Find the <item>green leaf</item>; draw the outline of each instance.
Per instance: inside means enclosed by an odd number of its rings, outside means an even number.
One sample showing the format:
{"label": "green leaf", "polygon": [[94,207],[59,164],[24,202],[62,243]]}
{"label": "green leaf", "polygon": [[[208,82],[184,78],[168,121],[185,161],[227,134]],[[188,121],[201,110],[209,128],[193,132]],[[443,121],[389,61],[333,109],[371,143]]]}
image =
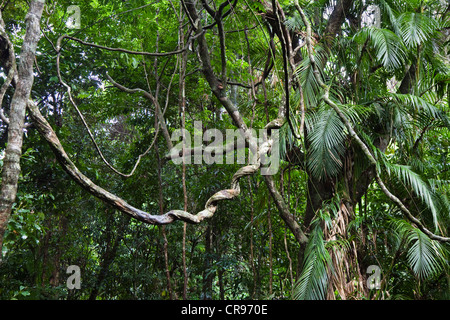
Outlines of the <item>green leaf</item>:
{"label": "green leaf", "polygon": [[405,184],[412,188],[412,189],[421,199],[428,207],[432,214],[436,230],[438,227],[438,214],[437,205],[435,202],[434,196],[428,184],[415,172],[409,166],[397,164],[392,164],[385,161],[386,169],[389,174],[395,174],[395,176]]}
{"label": "green leaf", "polygon": [[320,226],[316,226],[313,230],[305,252],[305,262],[300,277],[296,283],[293,294],[295,299],[302,300],[324,300],[326,297],[326,293],[328,285],[328,267],[331,263],[331,258],[327,250],[326,250],[322,232]]}
{"label": "green leaf", "polygon": [[433,34],[437,27],[437,23],[432,19],[421,13],[412,12],[408,12],[400,15],[398,19],[400,26],[401,35],[407,47],[412,48],[417,46],[430,39],[431,35]]}
{"label": "green leaf", "polygon": [[410,267],[416,276],[422,279],[426,279],[435,275],[442,271],[447,262],[446,261],[448,252],[442,247],[440,243],[429,238],[428,236],[418,229],[410,225],[407,221],[400,219],[393,219],[390,224],[397,242],[396,250],[398,250],[401,243],[408,247],[407,254],[407,261]]}
{"label": "green leaf", "polygon": [[403,44],[401,39],[393,32],[387,29],[382,29],[374,27],[368,27],[370,28],[365,28],[355,35],[355,39],[362,36],[362,38],[364,41],[368,38],[376,53],[377,59],[384,67],[390,70],[396,69],[402,66],[406,59],[406,49]]}
{"label": "green leaf", "polygon": [[[321,95],[320,93],[322,89],[318,83],[316,78],[313,72],[313,69],[311,64],[307,53],[305,48],[302,53],[305,57],[302,61],[299,66],[296,70],[296,74],[300,79],[303,90],[305,105],[308,109],[312,107],[316,107],[318,103],[318,99]],[[328,56],[327,51],[319,43],[314,49],[315,61],[321,73],[325,68],[325,64],[327,60]],[[323,77],[323,74],[320,75]]]}
{"label": "green leaf", "polygon": [[100,5],[98,1],[99,0],[92,0],[90,4],[94,9],[98,8]]}
{"label": "green leaf", "polygon": [[344,143],[346,136],[345,127],[339,117],[333,109],[322,108],[316,113],[307,119],[307,124],[309,133],[307,137],[310,142],[310,146],[308,152],[308,166],[314,176],[322,178],[326,176],[334,176],[338,174],[342,166],[341,158],[345,150]]}
{"label": "green leaf", "polygon": [[438,273],[442,270],[442,249],[439,243],[430,239],[430,238],[418,229],[413,229],[410,233],[408,240],[412,244],[408,251],[407,256],[408,261],[413,271],[419,278],[426,279]]}
{"label": "green leaf", "polygon": [[414,111],[418,111],[420,113],[425,113],[428,117],[442,120],[448,122],[448,119],[445,113],[439,109],[433,104],[422,98],[418,96],[410,94],[403,94],[389,93],[388,98],[394,99],[397,103],[401,103],[407,106],[412,107]]}

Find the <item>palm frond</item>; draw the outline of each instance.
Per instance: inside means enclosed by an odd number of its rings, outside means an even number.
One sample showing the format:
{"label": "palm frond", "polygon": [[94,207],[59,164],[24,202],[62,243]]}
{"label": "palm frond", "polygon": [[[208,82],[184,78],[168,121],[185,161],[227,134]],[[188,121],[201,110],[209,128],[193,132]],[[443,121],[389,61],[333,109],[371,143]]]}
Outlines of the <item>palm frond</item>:
{"label": "palm frond", "polygon": [[287,149],[291,147],[293,145],[294,141],[294,137],[289,125],[286,121],[281,127],[279,131],[279,149],[280,159],[284,159],[287,152]]}
{"label": "palm frond", "polygon": [[[305,105],[307,109],[314,107],[318,105],[318,98],[322,96],[320,93],[322,89],[318,83],[316,78],[313,72],[313,69],[307,53],[306,48],[302,48],[302,53],[305,58],[304,58],[295,72],[297,77],[299,78],[303,89],[304,101]],[[327,51],[319,44],[314,47],[315,53],[315,60],[318,66],[319,70],[323,71],[325,67],[325,62],[327,59]],[[323,77],[323,73],[321,76]]]}
{"label": "palm frond", "polygon": [[438,108],[433,104],[429,102],[425,99],[416,95],[408,94],[389,93],[387,98],[407,106],[412,107],[413,111],[417,111],[416,114],[422,113],[426,115],[430,118],[439,119],[447,123],[448,123],[448,118],[445,112],[444,112]]}
{"label": "palm frond", "polygon": [[413,12],[408,12],[401,14],[398,18],[400,25],[400,29],[403,40],[408,48],[413,48],[421,44],[430,38],[432,34],[436,31],[437,25],[436,21],[432,19],[421,13]]}
{"label": "palm frond", "polygon": [[430,210],[432,214],[434,224],[436,229],[438,228],[438,205],[434,195],[428,184],[415,172],[409,166],[389,163],[386,160],[384,163],[386,168],[389,175],[393,174],[401,181],[406,185],[412,188],[415,194],[417,194],[420,198],[427,206]]}
{"label": "palm frond", "polygon": [[293,14],[290,18],[286,19],[285,24],[288,29],[293,30],[300,30],[304,25],[300,16],[298,13]]}
{"label": "palm frond", "polygon": [[430,239],[428,236],[418,229],[410,225],[407,221],[400,219],[392,219],[390,223],[394,235],[397,237],[398,243],[402,243],[408,248],[407,253],[407,261],[410,267],[416,276],[422,279],[426,279],[435,275],[442,271],[446,263],[448,252],[441,245],[438,241]]}
{"label": "palm frond", "polygon": [[406,57],[406,50],[401,39],[396,34],[390,30],[373,27],[367,27],[369,28],[364,28],[355,35],[354,39],[358,41],[364,42],[369,38],[371,46],[375,49],[377,59],[386,69],[391,70],[399,68],[404,64]]}
{"label": "palm frond", "polygon": [[331,262],[331,259],[329,254],[325,247],[322,230],[318,224],[313,230],[306,249],[305,256],[305,262],[300,276],[294,287],[293,295],[294,299],[303,300],[322,300],[326,297],[328,282],[328,268]]}
{"label": "palm frond", "polygon": [[430,239],[428,236],[418,229],[412,229],[408,238],[408,242],[412,244],[408,251],[407,256],[408,261],[413,271],[419,278],[426,279],[438,273],[442,270],[443,256],[442,246],[437,242]]}
{"label": "palm frond", "polygon": [[[447,195],[443,192],[435,192],[435,196],[438,204],[438,210],[443,213],[442,217],[447,219],[450,218],[450,200]],[[444,190],[445,186],[449,186],[450,182],[449,180],[428,179],[430,186],[433,190]]]}
{"label": "palm frond", "polygon": [[379,0],[377,1],[381,11],[381,16],[386,18],[385,19],[387,20],[387,24],[392,26],[393,29],[396,34],[399,35],[401,34],[400,30],[400,26],[398,20],[397,21],[398,13],[395,7],[391,6],[388,2],[388,1],[383,0]]}
{"label": "palm frond", "polygon": [[339,107],[341,110],[351,122],[355,124],[356,123],[360,122],[364,119],[368,118],[369,116],[375,112],[375,111],[373,107],[368,105],[346,104],[339,104]]}
{"label": "palm frond", "polygon": [[312,116],[308,117],[306,122],[308,130],[308,134],[307,138],[310,144],[308,150],[308,167],[314,176],[321,178],[328,176],[334,176],[339,173],[342,166],[341,158],[345,150],[344,142],[346,137],[344,125],[336,113],[333,109],[322,108]]}

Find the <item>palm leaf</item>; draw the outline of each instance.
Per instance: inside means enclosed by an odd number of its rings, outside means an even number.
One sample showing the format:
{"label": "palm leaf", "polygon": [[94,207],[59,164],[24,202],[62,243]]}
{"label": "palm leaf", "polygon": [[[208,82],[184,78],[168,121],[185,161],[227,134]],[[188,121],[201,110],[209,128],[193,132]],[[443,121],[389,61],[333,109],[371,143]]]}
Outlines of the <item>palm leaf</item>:
{"label": "palm leaf", "polygon": [[300,30],[304,25],[302,20],[299,14],[297,12],[291,17],[287,19],[286,18],[285,24],[288,29],[293,30]]}
{"label": "palm leaf", "polygon": [[410,186],[413,190],[427,206],[430,210],[432,214],[434,223],[436,230],[438,227],[438,205],[436,202],[435,197],[432,191],[427,183],[415,172],[409,166],[397,164],[392,164],[385,161],[384,163],[387,170],[388,174],[393,174],[401,181],[406,185]]}
{"label": "palm leaf", "polygon": [[418,229],[412,229],[408,238],[408,242],[412,244],[407,253],[407,259],[409,264],[413,271],[419,278],[426,279],[442,271],[443,253],[442,248],[438,242],[431,240],[428,236]]}
{"label": "palm leaf", "polygon": [[407,47],[412,48],[417,46],[428,40],[435,31],[437,27],[437,23],[432,19],[421,13],[411,12],[401,14],[398,18],[400,25],[400,29],[402,37]]}
{"label": "palm leaf", "polygon": [[386,17],[388,22],[387,22],[393,29],[396,34],[399,35],[401,34],[400,27],[399,23],[397,19],[398,14],[397,10],[390,5],[387,1],[383,0],[378,0],[378,4],[380,8],[382,17]]}
{"label": "palm leaf", "polygon": [[294,288],[294,292],[293,293],[294,299],[303,300],[321,300],[325,299],[328,285],[328,266],[331,265],[331,259],[329,254],[325,247],[322,231],[320,226],[316,226],[313,230],[305,252],[305,262],[300,276]]}
{"label": "palm leaf", "polygon": [[387,29],[383,29],[374,27],[367,27],[369,28],[364,28],[354,36],[354,39],[358,41],[364,42],[368,39],[371,45],[375,50],[377,59],[384,67],[390,70],[396,69],[402,66],[406,58],[406,49],[403,44],[401,39],[393,32]]}
{"label": "palm leaf", "polygon": [[341,158],[345,150],[344,142],[346,137],[344,125],[334,110],[332,109],[321,108],[318,112],[306,119],[308,132],[307,138],[310,144],[308,150],[308,167],[312,174],[320,179],[326,176],[334,176],[338,174],[342,166]]}
{"label": "palm leaf", "polygon": [[[322,89],[318,83],[316,78],[313,72],[313,69],[308,55],[306,51],[306,48],[302,48],[302,55],[306,58],[304,58],[295,72],[300,81],[303,91],[305,106],[308,109],[314,107],[318,105],[318,99],[321,95],[320,93]],[[319,44],[314,47],[315,53],[315,60],[319,70],[322,72],[325,67],[325,61],[327,61],[327,53],[325,49]],[[323,77],[323,74],[320,75]]]}
{"label": "palm leaf", "polygon": [[416,276],[422,279],[426,279],[441,272],[446,264],[447,255],[447,251],[442,247],[440,243],[429,238],[428,236],[418,229],[412,226],[404,220],[398,219],[392,219],[390,223],[393,231],[393,234],[397,240],[396,250],[398,249],[398,245],[404,244],[408,247],[407,254],[407,261],[410,267]]}
{"label": "palm leaf", "polygon": [[416,111],[420,113],[424,113],[431,118],[439,119],[448,122],[448,119],[445,113],[434,105],[421,97],[415,95],[409,94],[405,94],[389,93],[387,98],[407,106],[412,107]]}
{"label": "palm leaf", "polygon": [[[279,131],[279,151],[280,159],[284,159],[286,155],[288,149],[293,145],[294,141],[294,137],[289,125],[287,121],[281,126],[281,127]],[[295,118],[291,118],[291,119],[295,121]],[[294,125],[293,123],[294,127],[296,127],[295,123]]]}

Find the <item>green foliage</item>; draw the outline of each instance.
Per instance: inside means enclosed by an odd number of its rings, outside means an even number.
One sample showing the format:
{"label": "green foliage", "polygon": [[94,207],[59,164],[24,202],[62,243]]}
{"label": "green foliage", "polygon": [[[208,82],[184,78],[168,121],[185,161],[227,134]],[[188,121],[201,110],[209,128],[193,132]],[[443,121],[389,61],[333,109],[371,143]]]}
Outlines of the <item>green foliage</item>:
{"label": "green foliage", "polygon": [[432,19],[421,13],[411,12],[407,12],[400,15],[398,19],[400,26],[400,31],[403,39],[406,45],[410,48],[420,45],[430,38],[437,29],[437,25],[436,21]]}
{"label": "green foliage", "polygon": [[313,175],[322,178],[326,176],[336,176],[342,167],[342,158],[345,147],[345,141],[346,137],[344,125],[334,110],[330,108],[323,107],[308,118],[307,125],[309,133],[308,137],[310,145],[308,157],[308,166]]}
{"label": "green foliage", "polygon": [[386,69],[391,70],[397,69],[403,66],[406,58],[406,51],[400,38],[393,32],[389,30],[372,27],[365,28],[355,35],[360,43],[363,43],[370,40],[370,45],[374,48],[377,59]]}
{"label": "green foliage", "polygon": [[431,239],[421,231],[402,220],[395,220],[392,222],[392,226],[398,240],[404,239],[403,243],[407,248],[407,261],[414,274],[419,278],[424,279],[428,279],[440,274],[445,267],[448,259],[448,251],[438,242]]}
{"label": "green foliage", "polygon": [[[321,89],[314,75],[306,50],[302,51],[305,58],[301,62],[298,67],[296,71],[301,84],[302,85],[305,104],[308,108],[313,108],[317,106],[320,99]],[[320,45],[317,45],[315,51],[315,60],[318,65],[318,69],[322,71],[325,69],[325,63],[327,56],[326,50]]]}
{"label": "green foliage", "polygon": [[325,247],[321,228],[317,224],[311,234],[305,253],[305,261],[302,270],[302,272],[296,284],[293,295],[295,299],[302,300],[323,300],[325,299],[328,286],[328,281],[329,279],[328,274],[331,263],[331,259],[329,254]]}
{"label": "green foliage", "polygon": [[[334,110],[325,105],[305,46],[298,49],[291,72],[291,119],[295,130],[300,128],[302,96],[306,112],[305,130],[297,140],[286,122],[280,129],[280,157],[285,160],[293,145],[302,153],[297,162],[282,161],[274,180],[293,218],[308,235],[308,244],[300,246],[280,215],[260,174],[240,180],[240,197],[220,204],[213,218],[199,225],[187,225],[185,237],[182,222],[162,227],[145,225],[109,208],[70,180],[34,127],[27,128],[18,197],[5,235],[0,270],[0,299],[166,299],[182,297],[184,278],[182,259],[184,239],[188,279],[188,299],[312,299],[341,298],[332,281],[339,271],[334,265],[337,251],[346,259],[345,285],[364,283],[367,265],[381,266],[383,285],[379,291],[353,292],[352,298],[431,299],[448,298],[448,244],[436,242],[408,222],[374,182],[372,168]],[[76,2],[81,11],[81,29],[67,28],[67,8],[73,1],[48,1],[36,61],[36,74],[32,96],[58,135],[66,151],[79,169],[97,184],[152,215],[184,207],[182,167],[163,158],[169,151],[161,130],[156,135],[154,103],[141,94],[122,92],[107,81],[106,74],[129,89],[139,88],[151,92],[162,107],[169,133],[180,128],[180,84],[185,79],[186,128],[192,135],[194,121],[202,121],[204,130],[214,128],[223,131],[236,128],[203,76],[198,54],[198,38],[194,39],[186,52],[186,78],[182,80],[179,70],[182,55],[157,58],[98,49],[67,39],[62,43],[60,65],[62,77],[71,87],[74,98],[106,159],[122,172],[130,172],[140,155],[155,141],[152,151],[143,157],[133,176],[125,179],[112,173],[100,159],[57,77],[55,44],[60,35],[67,34],[103,46],[150,52],[170,52],[178,48],[180,32],[193,36],[179,1],[115,1],[85,0]],[[299,1],[312,23],[315,60],[324,83],[330,87],[330,96],[377,158],[377,170],[388,186],[430,230],[447,237],[450,233],[450,173],[449,132],[450,69],[448,61],[448,19],[441,18],[446,8],[434,1],[354,1],[350,14],[330,47],[322,41],[334,1]],[[269,41],[274,27],[265,21],[263,1],[240,1],[224,20],[227,79],[234,84],[224,90],[247,124],[258,130],[284,112],[285,100],[282,48],[276,34],[272,53]],[[218,190],[229,188],[230,179],[242,164],[204,164],[186,165],[187,211],[195,213],[203,209],[207,199]],[[28,7],[27,1],[10,1],[2,14],[18,55],[25,30],[24,18]],[[305,27],[291,0],[280,1],[293,45],[304,45]],[[217,25],[205,30],[213,70],[219,75],[223,71]],[[372,3],[381,7],[381,27],[362,27],[355,19]],[[82,290],[69,290],[65,284],[67,266],[75,264],[81,267]],[[2,104],[7,115],[13,91],[9,89]],[[203,9],[200,17],[202,25],[210,25],[213,20]],[[4,147],[7,126],[0,123],[1,152]],[[313,211],[313,225],[305,226],[307,210]],[[263,70],[274,63],[262,84]],[[205,1],[216,9],[223,1]],[[348,206],[349,216],[342,217],[342,205]],[[320,202],[320,209],[312,210],[312,202]]]}
{"label": "green foliage", "polygon": [[423,179],[408,166],[393,164],[389,164],[385,163],[388,174],[393,174],[403,183],[407,186],[407,190],[411,188],[430,209],[433,216],[433,219],[436,230],[438,227],[437,212],[437,208],[436,201],[432,192],[430,189],[429,185],[424,182]]}

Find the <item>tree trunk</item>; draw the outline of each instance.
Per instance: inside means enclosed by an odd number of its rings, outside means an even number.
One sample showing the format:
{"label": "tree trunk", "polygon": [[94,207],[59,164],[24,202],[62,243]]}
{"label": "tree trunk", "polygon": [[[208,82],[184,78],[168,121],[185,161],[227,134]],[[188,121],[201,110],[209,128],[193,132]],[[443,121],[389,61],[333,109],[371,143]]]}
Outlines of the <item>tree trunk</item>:
{"label": "tree trunk", "polygon": [[[183,139],[182,154],[184,155],[186,147],[185,127],[186,117],[186,105],[185,86],[185,82],[187,59],[187,53],[183,52],[181,55],[180,71],[179,94],[179,104],[181,123],[181,130],[183,130]],[[188,275],[187,271],[186,260],[186,237],[187,223],[184,221],[183,228],[182,255],[183,272],[184,278],[183,295],[183,299],[187,300]],[[182,168],[182,182],[184,201],[184,211],[188,211],[188,203],[186,181],[186,168],[185,157],[183,157]],[[182,19],[180,22],[179,40],[179,44],[180,48],[183,48],[185,44],[184,33],[184,29],[182,25]]]}
{"label": "tree trunk", "polygon": [[114,226],[113,224],[115,217],[113,214],[107,216],[106,231],[106,248],[104,254],[103,252],[100,268],[95,285],[90,294],[89,300],[95,300],[99,293],[102,283],[106,277],[109,268],[112,263],[116,257],[119,246],[124,236],[125,230],[129,224],[130,218],[129,216],[125,216],[124,219],[126,221],[120,221],[117,227],[117,234],[113,243],[111,237],[114,231]]}
{"label": "tree trunk", "polygon": [[273,236],[272,232],[271,213],[271,207],[270,209],[271,204],[269,200],[268,203],[268,210],[267,214],[268,222],[269,244],[269,295],[271,296],[273,292],[273,262],[272,243]]}
{"label": "tree trunk", "polygon": [[3,239],[11,213],[12,206],[16,198],[19,177],[21,169],[20,164],[20,159],[22,154],[23,134],[26,107],[31,91],[32,85],[34,80],[33,71],[33,66],[37,44],[40,36],[40,21],[44,5],[42,1],[32,1],[29,10],[25,19],[27,27],[18,66],[18,76],[15,91],[11,103],[9,121],[7,147],[5,151],[0,198],[0,253],[3,243]]}
{"label": "tree trunk", "polygon": [[213,238],[212,229],[212,225],[210,221],[208,221],[208,225],[206,229],[205,236],[205,247],[204,264],[203,287],[203,300],[212,300],[212,287],[214,274],[210,271],[212,259],[213,249],[213,245],[212,236]]}
{"label": "tree trunk", "polygon": [[[166,234],[166,230],[165,226],[162,226],[162,233],[164,240],[163,251],[164,249],[164,254],[165,270],[167,282],[167,289],[170,301],[174,299],[172,289],[170,271],[169,262],[168,247],[168,243]],[[161,172],[162,171],[161,160],[159,154],[159,150],[157,144],[155,144],[155,153],[157,161],[158,183],[159,187],[158,189],[159,195],[158,199],[159,209],[160,214],[163,214],[164,210],[163,193],[163,186]],[[157,119],[155,119],[155,127],[157,124]]]}

